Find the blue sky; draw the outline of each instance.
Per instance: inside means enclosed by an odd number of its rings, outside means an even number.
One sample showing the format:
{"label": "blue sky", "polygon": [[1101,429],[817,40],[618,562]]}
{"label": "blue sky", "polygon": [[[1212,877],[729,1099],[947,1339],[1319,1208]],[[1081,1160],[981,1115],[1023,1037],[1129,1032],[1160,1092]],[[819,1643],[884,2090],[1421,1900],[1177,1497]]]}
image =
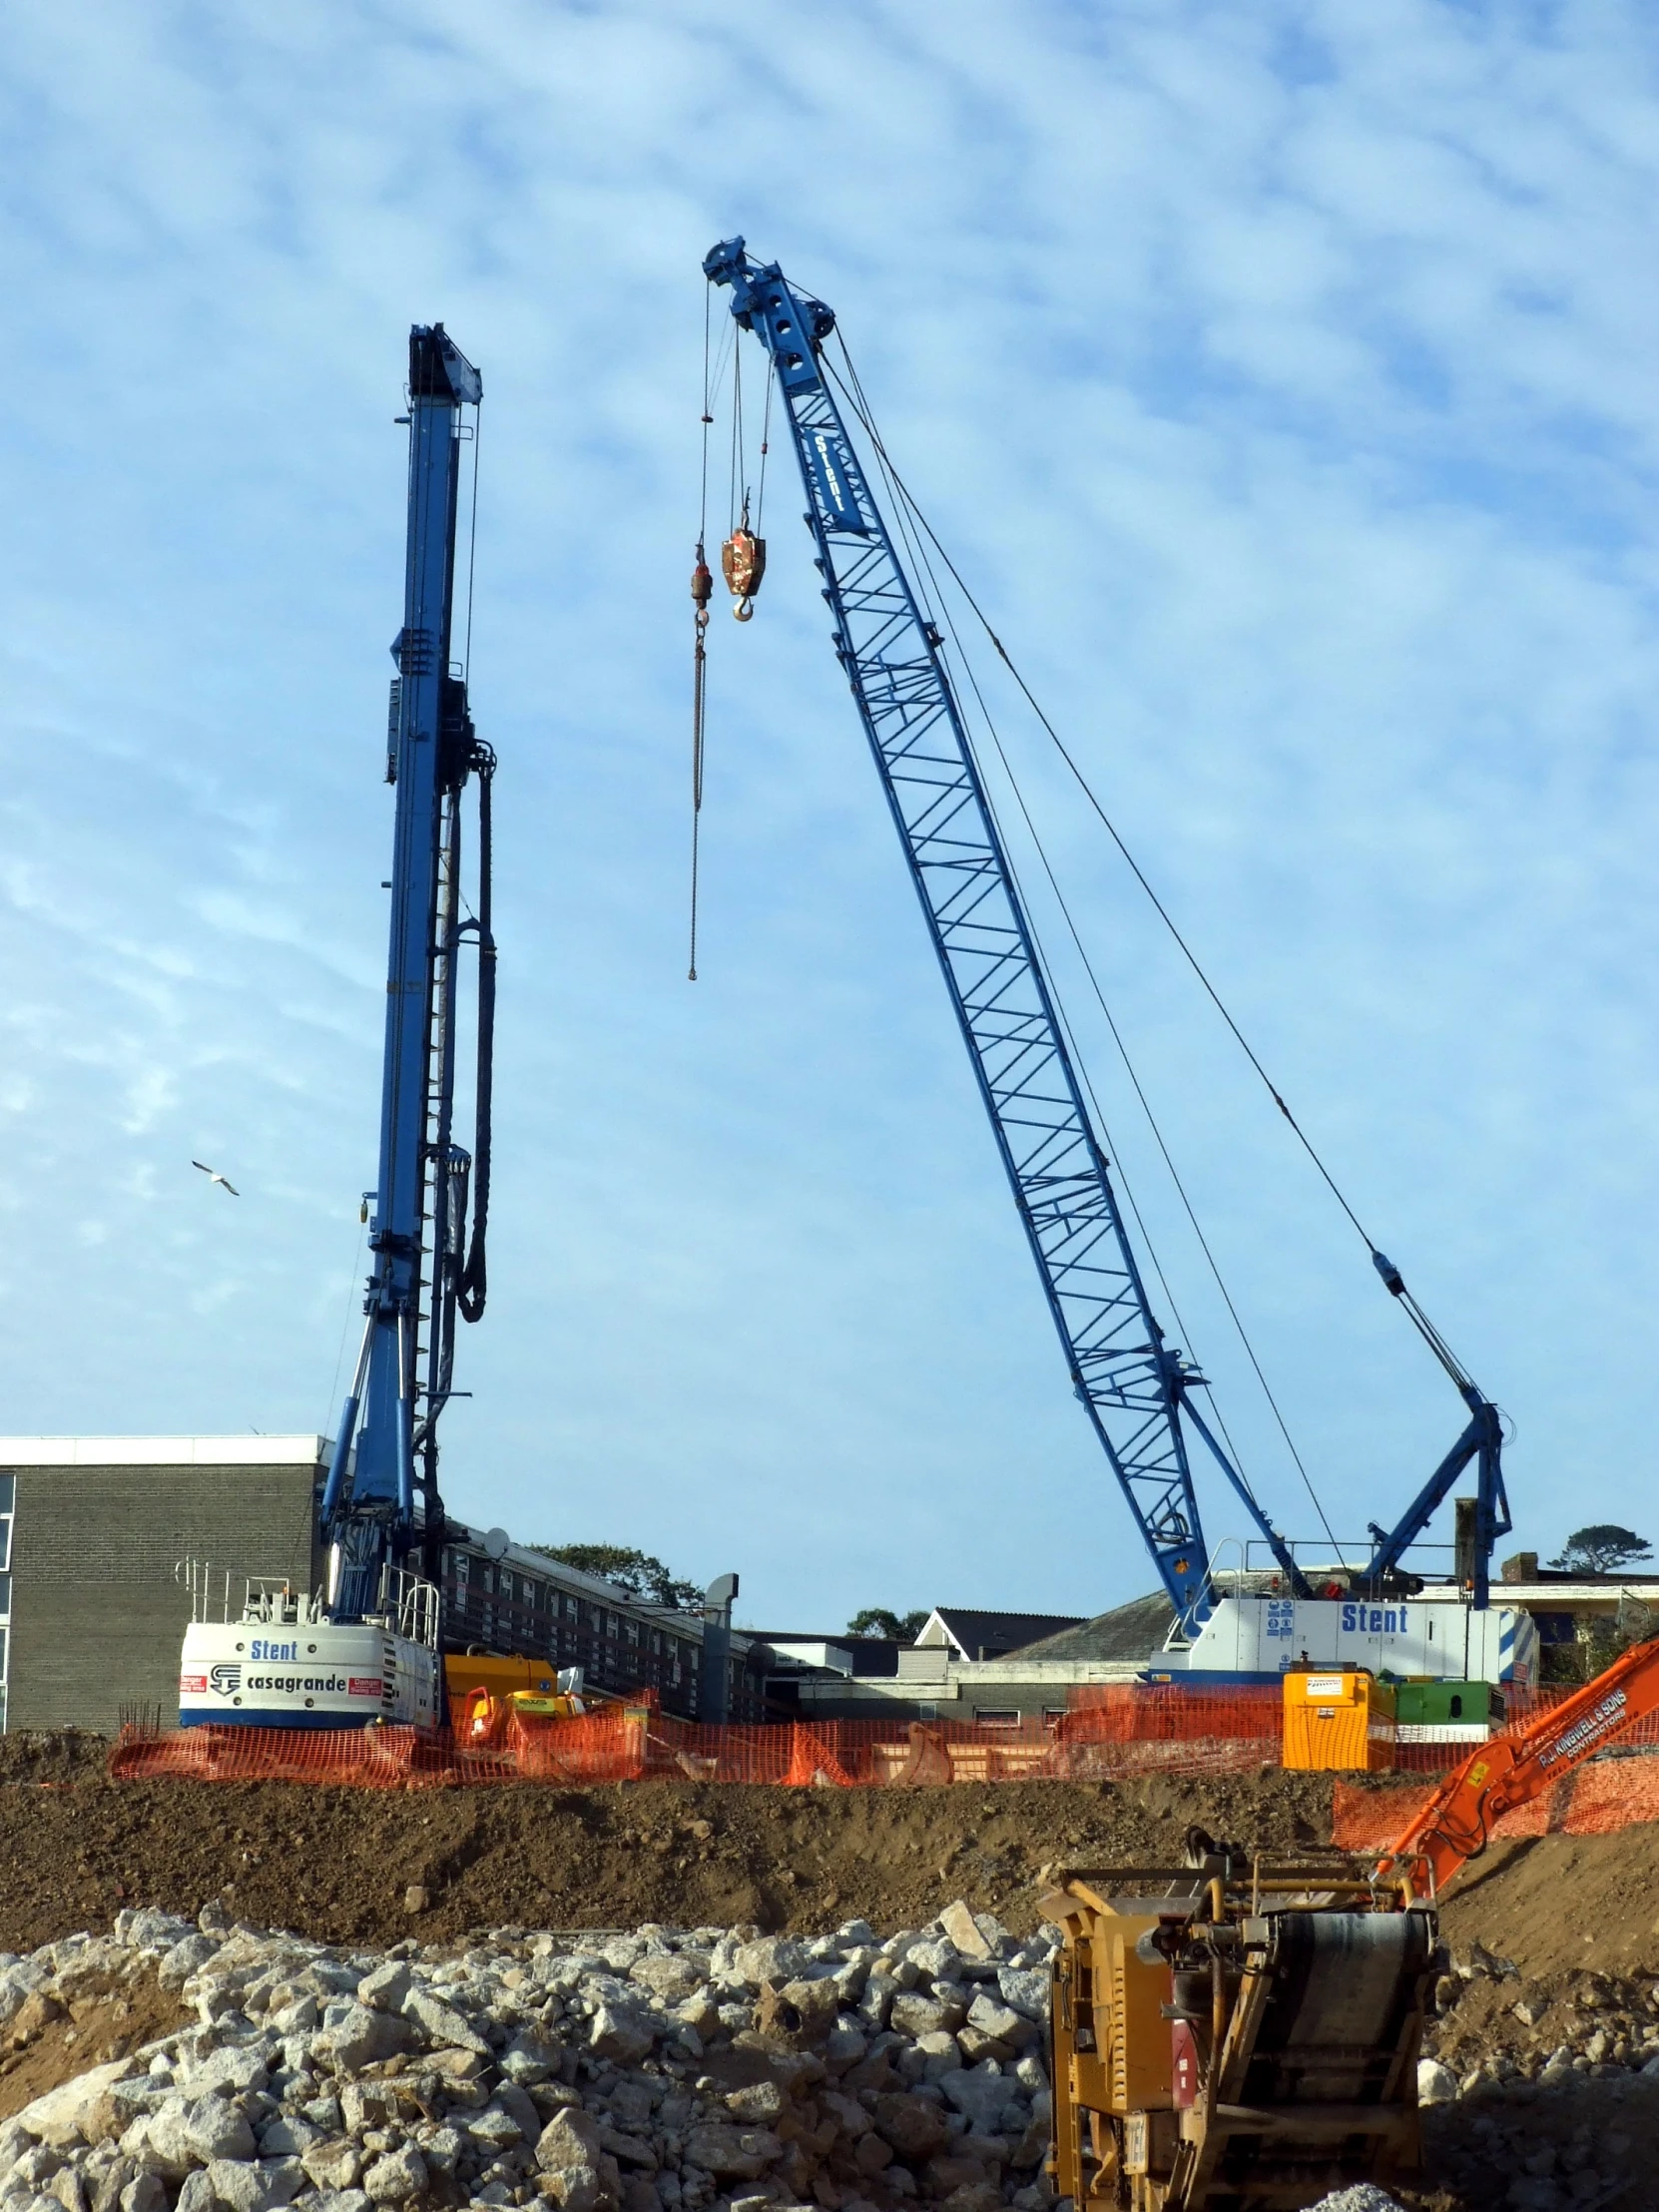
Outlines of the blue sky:
{"label": "blue sky", "polygon": [[[1649,1393],[1659,1287],[1655,511],[1659,31],[1635,5],[768,4],[726,14],[641,0],[262,6],[16,10],[0,75],[12,401],[5,420],[0,1256],[8,1431],[325,1429],[359,1273],[357,1195],[373,1175],[389,797],[380,781],[387,643],[400,618],[403,434],[395,428],[408,323],[441,316],[484,373],[473,711],[498,753],[501,1015],[490,1315],[464,1339],[444,1471],[454,1509],[529,1537],[635,1541],[699,1578],[736,1565],[752,1622],[835,1627],[856,1604],[985,1603],[1086,1612],[1148,1586],[1148,1567],[1067,1384],[825,625],[792,486],[773,477],[770,570],[755,623],[713,631],[701,982],[685,983],[690,556],[697,515],[704,250],[737,230],[835,306],[891,451],[1358,1209],[1516,1429],[1509,1464],[1518,1538],[1547,1552],[1585,1519],[1655,1527]],[[1136,1061],[1339,1536],[1392,1517],[1458,1428],[1461,1413],[1027,720],[1004,735]],[[1316,1526],[1069,963],[1061,984],[1190,1332],[1264,1499],[1296,1535]],[[191,1172],[193,1154],[229,1172],[239,1203]]]}

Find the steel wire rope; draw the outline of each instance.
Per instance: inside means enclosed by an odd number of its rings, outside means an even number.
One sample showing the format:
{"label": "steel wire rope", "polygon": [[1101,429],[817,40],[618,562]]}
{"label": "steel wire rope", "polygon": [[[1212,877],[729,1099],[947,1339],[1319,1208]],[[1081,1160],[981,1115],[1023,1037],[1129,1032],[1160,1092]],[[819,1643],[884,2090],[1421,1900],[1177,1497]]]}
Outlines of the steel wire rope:
{"label": "steel wire rope", "polygon": [[[987,731],[990,736],[1050,882],[1072,935],[1087,968],[1089,963],[1044,851],[1021,793],[1015,781],[999,736],[989,715],[982,694],[961,644],[951,615],[940,591],[924,546],[912,533],[901,491],[890,481],[883,455],[877,454],[877,465],[893,492],[891,508],[898,531],[925,588],[921,595],[923,609],[930,621],[935,608],[949,631]],[[1051,1002],[1067,1048],[1085,1090],[1099,1130],[1105,1141],[1105,1152],[1115,1168],[1116,1177],[1163,1294],[1166,1305],[1195,1363],[1202,1367],[1194,1348],[1194,1337],[1187,1324],[1162,1262],[1158,1249],[1141,1209],[1121,1153],[1114,1140],[1089,1067],[1066,1009],[1058,994],[1051,989]],[[1051,976],[1052,967],[1019,880],[1019,873],[997,820],[996,811],[980,767],[971,736],[964,722],[962,734],[979,781],[986,807],[1003,848],[1003,854],[1033,942],[1038,961],[1045,974]],[[1212,1398],[1212,1412],[1232,1455],[1235,1468],[1247,1491],[1254,1497],[1254,1491],[1244,1470],[1243,1457],[1229,1429],[1220,1406]],[[1091,969],[1090,976],[1118,1046],[1134,1081],[1134,1072]],[[1165,1150],[1165,1159],[1180,1190],[1180,1184],[1160,1137],[1160,1148]],[[1150,1110],[1137,1082],[1137,1093],[1150,1121]],[[1242,1328],[1235,1311],[1235,1326]],[[1154,1136],[1160,1135],[1154,1122]],[[1298,1456],[1292,1443],[1293,1458]],[[1252,1349],[1246,1341],[1247,1354]],[[1199,1231],[1201,1245],[1205,1242]],[[1270,1405],[1274,1401],[1268,1392]]]}
{"label": "steel wire rope", "polygon": [[[892,482],[882,455],[876,461],[893,492],[893,511],[901,536],[948,631],[982,721],[1143,1111],[1256,1376],[1331,1543],[1337,1541],[1192,1206],[1076,926],[938,583],[924,545],[911,533],[901,488]],[[1196,1365],[1203,1365],[1132,1187],[1123,1157],[1112,1136],[1091,1072],[1061,998],[1051,987],[1052,1003],[1132,1215],[1171,1314]],[[1052,967],[1019,881],[1018,870],[1003,838],[1004,854],[1043,969],[1052,978]],[[1222,1409],[1211,1396],[1212,1411],[1248,1493],[1255,1494]],[[980,782],[994,826],[997,814],[981,772]],[[973,741],[964,724],[963,735],[972,755]]]}
{"label": "steel wire rope", "polygon": [[466,609],[462,661],[463,682],[469,676],[473,618],[481,407],[473,404],[472,441],[474,447],[468,544]]}
{"label": "steel wire rope", "polygon": [[701,432],[700,509],[693,587],[695,612],[694,651],[692,782],[693,814],[691,847],[688,981],[697,981],[697,941],[700,859],[700,821],[703,787],[706,686],[706,634],[708,618],[706,597],[698,598],[698,586],[707,573],[706,551],[710,432],[713,423],[710,350],[711,322],[711,291],[706,285]]}
{"label": "steel wire rope", "polygon": [[[1248,1360],[1339,1564],[1348,1564],[1175,1163],[1076,924],[936,576],[924,544],[910,529],[911,501],[875,434],[861,386],[854,395],[841,386],[871,441],[883,478],[892,490],[894,515],[905,544],[927,584],[933,606],[941,614],[982,721],[1135,1094]],[[1122,1159],[1110,1135],[1086,1061],[1077,1046],[1072,1026],[1056,992],[1053,1002],[1136,1221],[1175,1320],[1193,1354],[1193,1342],[1129,1184]],[[1255,1496],[1240,1453],[1212,1394],[1212,1409],[1246,1490]],[[1028,910],[1027,917],[1044,969],[1053,974]],[[928,527],[917,509],[913,518],[919,530]],[[987,790],[985,797],[995,823],[995,812]],[[1007,862],[1019,888],[1012,856]],[[847,366],[856,388],[856,376],[848,357]]]}
{"label": "steel wire rope", "polygon": [[733,394],[728,536],[737,530],[739,519],[739,490],[743,473],[743,389],[741,349],[733,349]]}
{"label": "steel wire rope", "polygon": [[827,359],[824,365],[847,398],[900,499],[910,508],[1023,697],[1211,1001],[1342,1210],[1365,1245],[1375,1268],[1460,1393],[1473,1387],[1470,1377],[1366,1228],[1270,1075],[1032,691],[883,448],[843,336],[836,334],[851,389]]}
{"label": "steel wire rope", "polygon": [[766,355],[766,395],[764,407],[755,521],[754,528],[758,537],[761,532],[764,520],[764,505],[768,456],[770,443],[770,425],[775,379],[771,353]]}
{"label": "steel wire rope", "polygon": [[350,1330],[354,1299],[359,1295],[356,1288],[366,1230],[365,1225],[360,1219],[351,1273],[347,1288],[345,1313],[342,1325],[328,1399],[327,1421],[331,1425],[337,1408],[337,1391],[345,1347]]}

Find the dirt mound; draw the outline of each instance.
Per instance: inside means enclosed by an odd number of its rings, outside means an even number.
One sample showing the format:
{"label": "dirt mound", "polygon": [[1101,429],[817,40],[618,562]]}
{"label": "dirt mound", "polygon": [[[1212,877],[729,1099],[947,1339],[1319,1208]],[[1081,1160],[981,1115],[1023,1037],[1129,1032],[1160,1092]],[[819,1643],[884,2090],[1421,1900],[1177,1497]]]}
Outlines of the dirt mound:
{"label": "dirt mound", "polygon": [[1579,1967],[1626,1974],[1659,1957],[1659,1825],[1635,1825],[1614,1834],[1578,1837],[1551,1836],[1496,1846],[1467,1868],[1440,1905],[1446,1938],[1459,1948],[1474,1940],[1515,1961],[1526,1976],[1545,1977]]}
{"label": "dirt mound", "polygon": [[38,2096],[107,2061],[120,2058],[175,2029],[190,2016],[176,1995],[161,1988],[151,1973],[120,1978],[106,1974],[78,1982],[66,1976],[54,1993],[32,1995],[6,2026],[0,2060],[0,2121],[18,2112]]}
{"label": "dirt mound", "polygon": [[[478,1925],[574,1928],[755,1923],[770,1932],[821,1933],[857,1914],[884,1928],[919,1925],[936,1910],[942,1888],[1024,1930],[1034,1925],[1037,1876],[1046,1865],[1179,1864],[1189,1822],[1249,1845],[1278,1850],[1329,1832],[1329,1778],[1278,1773],[1204,1783],[1022,1784],[879,1790],[789,1789],[665,1782],[578,1790],[539,1785],[408,1793],[337,1790],[288,1785],[114,1784],[98,1778],[0,1785],[0,1946],[25,1951],[72,1931],[105,1929],[123,1903],[193,1914],[206,1899],[222,1896],[239,1918],[335,1941],[446,1937]],[[428,1907],[412,1918],[404,1905],[410,1888],[426,1892]]]}
{"label": "dirt mound", "polygon": [[87,1731],[65,1730],[45,1732],[20,1732],[0,1735],[0,1785],[11,1783],[33,1784],[103,1779],[111,1745],[103,1736]]}

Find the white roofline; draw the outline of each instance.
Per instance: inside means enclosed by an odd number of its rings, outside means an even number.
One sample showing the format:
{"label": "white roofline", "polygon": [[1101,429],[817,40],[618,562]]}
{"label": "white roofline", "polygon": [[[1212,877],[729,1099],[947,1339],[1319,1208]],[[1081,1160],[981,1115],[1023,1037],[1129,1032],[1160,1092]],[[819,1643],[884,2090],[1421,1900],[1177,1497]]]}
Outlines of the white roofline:
{"label": "white roofline", "polygon": [[265,1467],[290,1464],[317,1465],[329,1450],[329,1440],[320,1435],[257,1435],[244,1433],[228,1436],[0,1436],[0,1470],[42,1467],[168,1466],[172,1465]]}

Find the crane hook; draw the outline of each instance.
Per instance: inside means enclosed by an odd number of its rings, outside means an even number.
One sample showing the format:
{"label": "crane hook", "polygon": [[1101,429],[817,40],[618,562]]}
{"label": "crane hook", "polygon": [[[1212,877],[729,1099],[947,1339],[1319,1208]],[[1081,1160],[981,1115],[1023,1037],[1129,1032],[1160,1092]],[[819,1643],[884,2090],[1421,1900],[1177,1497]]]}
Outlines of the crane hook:
{"label": "crane hook", "polygon": [[733,610],[735,619],[744,623],[752,619],[754,598],[760,587],[766,564],[766,543],[748,528],[748,510],[746,504],[742,523],[722,547],[722,568],[729,589],[738,603]]}

